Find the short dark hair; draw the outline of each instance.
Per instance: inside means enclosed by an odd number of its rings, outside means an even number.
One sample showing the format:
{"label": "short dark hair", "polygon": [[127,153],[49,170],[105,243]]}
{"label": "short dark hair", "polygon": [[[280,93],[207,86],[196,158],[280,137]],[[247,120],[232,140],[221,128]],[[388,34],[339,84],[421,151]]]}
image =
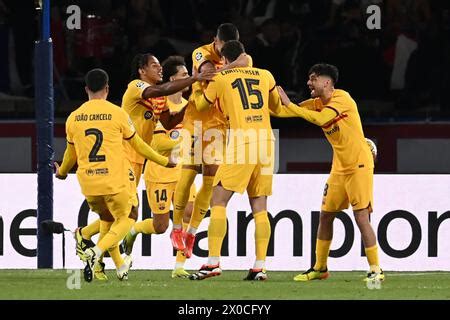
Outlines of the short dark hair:
{"label": "short dark hair", "polygon": [[218,27],[217,32],[217,38],[222,41],[226,42],[232,40],[239,40],[239,33],[237,28],[234,24],[230,23],[223,23]]}
{"label": "short dark hair", "polygon": [[167,82],[169,81],[171,76],[175,75],[178,71],[178,67],[183,66],[187,67],[185,62],[184,57],[175,55],[174,56],[170,56],[165,60],[164,60],[162,64],[163,72],[163,82]]}
{"label": "short dark hair", "polygon": [[337,83],[339,75],[339,72],[337,67],[333,65],[324,63],[318,63],[320,64],[316,64],[311,67],[308,73],[309,76],[313,73],[314,73],[319,76],[321,75],[330,77],[333,81],[333,85]]}
{"label": "short dark hair", "polygon": [[236,40],[233,40],[226,42],[222,48],[221,53],[229,62],[233,62],[234,61],[238,58],[240,54],[245,53],[245,49],[243,44],[240,41]]}
{"label": "short dark hair", "polygon": [[154,55],[150,53],[146,53],[144,54],[136,54],[132,61],[131,68],[130,81],[137,79],[140,79],[139,70],[139,69],[144,67],[148,62],[149,57],[154,57]]}
{"label": "short dark hair", "polygon": [[85,83],[88,89],[94,93],[99,91],[105,88],[109,81],[109,77],[107,73],[107,72],[102,69],[97,68],[91,70],[86,74],[85,79]]}

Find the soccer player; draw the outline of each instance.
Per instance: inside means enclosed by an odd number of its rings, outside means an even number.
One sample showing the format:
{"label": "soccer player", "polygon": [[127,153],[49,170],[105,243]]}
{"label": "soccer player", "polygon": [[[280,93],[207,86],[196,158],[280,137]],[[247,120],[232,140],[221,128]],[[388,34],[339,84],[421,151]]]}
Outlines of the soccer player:
{"label": "soccer player", "polygon": [[[124,250],[127,255],[131,254],[132,248],[136,238],[139,233],[148,234],[162,234],[167,230],[169,222],[169,212],[177,182],[179,180],[181,172],[181,162],[174,168],[165,168],[153,162],[146,162],[144,173],[144,178],[146,185],[147,196],[153,217],[136,223],[131,229],[124,239],[123,244]],[[181,123],[171,130],[166,130],[159,121],[154,131],[151,146],[158,152],[164,155],[175,155],[177,147],[181,142],[181,135],[180,130],[183,128]],[[163,62],[163,81],[165,82],[188,78],[189,74],[183,57],[179,56],[171,56]],[[171,113],[177,113],[184,109],[189,102],[181,95],[190,88],[186,88],[166,98]],[[183,278],[189,275],[184,269],[184,265],[186,258],[181,250],[177,254],[175,267],[172,273],[173,278]],[[183,219],[183,225],[187,226],[190,219],[193,207],[193,202],[195,198],[195,184],[192,184],[188,202]]]}
{"label": "soccer player", "polygon": [[[220,72],[208,86],[205,92],[195,91],[196,106],[199,111],[213,107],[213,103],[217,101],[229,121],[229,129],[225,162],[220,164],[213,182],[213,191],[211,203],[211,215],[208,230],[208,244],[209,252],[207,264],[203,265],[197,273],[191,274],[190,279],[195,280],[201,280],[221,274],[220,261],[221,246],[226,233],[227,224],[226,219],[226,207],[234,192],[242,193],[247,191],[252,212],[255,223],[255,243],[256,259],[245,280],[267,280],[265,262],[271,230],[267,212],[267,197],[272,194],[273,162],[273,147],[274,137],[271,129],[269,108],[276,113],[282,104],[275,88],[275,81],[270,71],[249,67],[243,68],[233,68]],[[238,41],[229,41],[224,44],[221,52],[225,59],[226,64],[233,62],[244,52],[244,46]]]}
{"label": "soccer player", "polygon": [[[218,107],[214,106],[207,111],[199,112],[195,106],[195,102],[190,99],[183,122],[184,128],[190,131],[193,142],[191,154],[193,158],[190,164],[184,164],[182,170],[181,177],[177,184],[174,197],[173,229],[171,233],[171,238],[174,249],[183,250],[187,258],[191,258],[196,232],[209,207],[212,193],[212,186],[215,174],[222,159],[226,136],[227,120]],[[224,66],[220,51],[227,41],[240,39],[237,27],[230,23],[224,23],[218,27],[217,34],[212,43],[200,47],[192,52],[193,68],[199,72],[209,72],[220,71],[239,66],[252,66],[252,58],[244,53],[229,65]],[[189,191],[196,175],[202,169],[203,181],[194,203],[194,208],[187,232],[182,231],[182,218],[189,195]],[[203,88],[206,84],[198,82],[193,84],[193,91]],[[205,159],[204,151],[209,150],[216,149]],[[199,157],[196,153],[199,149],[202,153]],[[196,158],[200,158],[200,163],[197,163]],[[200,148],[195,145],[200,143]]]}
{"label": "soccer player", "polygon": [[[210,80],[214,73],[207,70],[202,73],[183,79],[180,79],[162,84],[158,84],[162,79],[162,68],[158,60],[154,55],[149,53],[136,55],[132,63],[131,81],[128,86],[123,96],[122,103],[122,108],[129,114],[137,132],[147,144],[150,144],[156,124],[159,120],[167,131],[173,128],[182,121],[186,109],[182,109],[179,113],[172,115],[169,110],[166,104],[166,96],[177,92],[191,85],[197,81]],[[81,257],[84,250],[89,246],[91,237],[99,232],[100,228],[99,219],[86,226],[75,231],[75,235],[77,244],[77,254]],[[125,142],[126,153],[131,162],[132,168],[136,178],[136,186],[138,186],[144,163],[144,158]]]}
{"label": "soccer player", "polygon": [[77,176],[83,193],[92,211],[99,213],[101,236],[96,246],[86,249],[83,257],[87,264],[85,271],[85,278],[88,282],[92,281],[93,270],[99,266],[99,257],[108,249],[117,268],[117,275],[121,280],[127,279],[131,261],[126,262],[122,259],[117,244],[126,234],[135,222],[138,203],[136,192],[135,178],[124,149],[123,140],[127,140],[133,148],[146,158],[161,165],[171,167],[175,166],[167,158],[157,153],[151,148],[137,135],[129,116],[123,109],[111,103],[106,100],[109,90],[107,73],[100,69],[94,69],[86,74],[86,91],[90,100],[71,113],[66,122],[67,145],[61,168],[56,164],[56,178],[66,179],[67,174],[74,164],[78,162]]}
{"label": "soccer player", "polygon": [[305,272],[294,277],[294,281],[306,281],[318,279],[325,279],[330,275],[326,266],[333,234],[333,222],[337,214],[351,205],[355,219],[361,233],[370,270],[365,280],[384,281],[384,275],[379,265],[378,251],[375,233],[370,223],[369,216],[372,211],[373,203],[373,180],[374,158],[364,136],[362,125],[356,104],[348,92],[334,87],[338,79],[338,70],[335,66],[327,64],[315,64],[309,71],[309,77],[308,84],[312,98],[297,105],[293,104],[281,88],[278,89],[284,106],[277,116],[286,117],[300,117],[321,127],[333,150],[333,160],[331,172],[325,186],[316,243],[316,261],[314,266]]}

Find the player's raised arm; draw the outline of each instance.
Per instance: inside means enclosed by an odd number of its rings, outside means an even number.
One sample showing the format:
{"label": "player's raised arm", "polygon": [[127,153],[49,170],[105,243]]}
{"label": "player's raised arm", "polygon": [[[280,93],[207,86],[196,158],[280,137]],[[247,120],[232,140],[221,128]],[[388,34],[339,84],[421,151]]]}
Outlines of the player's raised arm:
{"label": "player's raised arm", "polygon": [[197,81],[204,81],[211,80],[214,76],[216,72],[215,70],[202,70],[202,72],[194,74],[188,78],[184,79],[180,79],[172,81],[157,85],[149,86],[143,91],[142,96],[143,99],[156,98],[154,97],[167,96],[173,94],[191,85]]}
{"label": "player's raised arm", "polygon": [[171,162],[168,158],[161,155],[148,145],[136,134],[134,134],[128,139],[127,139],[132,147],[140,154],[149,160],[154,162],[162,166],[167,167],[175,167],[176,163]]}
{"label": "player's raised arm", "polygon": [[281,87],[277,87],[283,106],[278,114],[274,114],[274,116],[279,117],[300,117],[310,122],[319,126],[323,126],[331,121],[339,114],[333,109],[326,107],[320,111],[310,110],[307,108],[292,103],[287,95]]}
{"label": "player's raised arm", "polygon": [[[181,122],[183,121],[184,115],[186,110],[185,106],[183,109],[176,113],[172,114],[169,109],[168,109],[164,111],[160,114],[159,120],[163,126],[166,130],[170,130],[172,129]],[[175,80],[169,83],[171,83],[179,80]]]}
{"label": "player's raised arm", "polygon": [[224,66],[218,70],[218,72],[234,68],[245,67],[252,67],[253,63],[251,56],[245,53],[242,53],[237,59],[230,63]]}

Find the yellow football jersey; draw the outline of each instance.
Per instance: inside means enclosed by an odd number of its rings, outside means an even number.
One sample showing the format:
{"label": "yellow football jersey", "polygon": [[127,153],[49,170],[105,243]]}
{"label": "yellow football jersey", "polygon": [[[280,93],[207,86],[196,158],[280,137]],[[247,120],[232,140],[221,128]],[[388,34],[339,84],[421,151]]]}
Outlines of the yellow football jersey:
{"label": "yellow football jersey", "polygon": [[136,132],[128,114],[121,108],[105,100],[95,99],[87,102],[71,113],[66,122],[67,141],[75,146],[78,164],[77,175],[83,195],[89,196],[105,195],[119,193],[129,184],[131,169],[130,163],[125,153],[123,139],[130,139]]}
{"label": "yellow football jersey", "polygon": [[[151,143],[153,132],[159,119],[160,114],[164,111],[168,109],[166,102],[167,98],[163,97],[151,98],[146,100],[141,97],[145,89],[151,85],[143,80],[133,80],[128,85],[127,89],[124,94],[122,100],[122,108],[129,114],[138,134],[147,144]],[[127,143],[125,145],[127,155],[132,162],[143,164],[145,159],[139,154]]]}
{"label": "yellow football jersey", "polygon": [[[146,181],[162,183],[176,182],[180,179],[181,171],[182,164],[180,163],[174,168],[168,168],[161,166],[156,163],[152,161],[147,161],[146,166],[144,173],[144,178]],[[181,123],[171,130],[166,130],[159,121],[154,132],[156,134],[163,134],[167,137],[164,137],[173,141],[180,141],[180,129],[182,129],[182,125]],[[169,108],[170,112],[178,112],[182,110],[188,103],[187,99],[182,98],[181,104],[174,104],[170,99],[167,99],[167,104]],[[171,155],[172,150],[170,151],[161,151],[160,154],[167,156]],[[156,146],[152,143],[151,145],[156,151]]]}
{"label": "yellow football jersey", "polygon": [[205,98],[211,103],[215,103],[228,119],[230,129],[236,130],[243,129],[246,135],[245,139],[245,143],[267,140],[274,140],[271,127],[269,109],[269,92],[275,89],[275,81],[273,75],[267,70],[249,67],[244,68],[235,68],[223,71],[214,77],[214,81],[210,82],[204,94]]}
{"label": "yellow football jersey", "polygon": [[[215,108],[211,108],[207,111],[203,112],[198,112],[192,99],[189,99],[189,104],[186,110],[183,126],[193,134],[194,132],[194,121],[201,121],[202,126],[202,130],[206,130],[209,128],[218,127],[226,125],[226,119],[222,113]],[[202,64],[208,61],[214,64],[217,70],[223,66],[222,58],[214,51],[214,42],[195,49],[192,54],[193,67],[199,70]],[[192,86],[193,91],[206,87],[206,82],[195,82]]]}
{"label": "yellow football jersey", "polygon": [[337,114],[333,120],[322,127],[323,132],[333,148],[333,159],[331,173],[340,174],[348,174],[353,172],[359,168],[365,168],[369,169],[374,168],[373,156],[365,139],[361,122],[356,103],[347,91],[339,89],[335,89],[332,96],[328,102],[323,104],[320,98],[310,99],[299,105],[312,110],[320,111],[324,108],[332,108]]}
{"label": "yellow football jersey", "polygon": [[[196,108],[194,103],[191,98],[187,108],[184,119],[184,127],[192,133],[193,135],[194,121],[201,121],[203,130],[227,125],[227,119],[219,109],[215,106],[207,111],[199,112]],[[201,65],[208,61],[214,64],[214,65],[217,70],[223,67],[223,62],[220,56],[216,52],[214,48],[214,42],[209,44],[201,46],[193,51],[192,56],[193,66],[198,70],[200,69]],[[206,88],[206,82],[197,82],[192,85],[193,91]],[[250,56],[250,68],[252,65],[252,60]]]}

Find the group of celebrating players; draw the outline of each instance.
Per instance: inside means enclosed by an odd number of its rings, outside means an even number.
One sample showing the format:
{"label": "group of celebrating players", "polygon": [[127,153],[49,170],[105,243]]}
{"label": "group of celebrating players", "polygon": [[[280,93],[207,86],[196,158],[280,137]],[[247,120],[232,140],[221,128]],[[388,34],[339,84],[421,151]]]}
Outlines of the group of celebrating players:
{"label": "group of celebrating players", "polygon": [[[292,103],[269,71],[253,67],[252,57],[246,54],[237,29],[232,23],[224,23],[219,26],[213,42],[198,48],[192,52],[193,69],[191,77],[181,56],[171,56],[161,64],[155,56],[149,53],[136,55],[132,67],[132,79],[123,96],[121,107],[108,102],[108,74],[100,69],[93,69],[85,76],[88,101],[71,113],[66,123],[67,146],[61,166],[56,165],[56,178],[64,179],[77,162],[77,176],[83,193],[92,211],[99,215],[99,219],[75,231],[77,255],[85,262],[84,275],[86,281],[107,280],[103,255],[107,250],[116,267],[117,277],[121,280],[128,279],[133,245],[138,234],[162,234],[168,229],[171,204],[173,204],[173,224],[170,237],[177,254],[172,276],[200,280],[221,275],[220,254],[227,227],[226,207],[234,192],[247,192],[255,224],[255,261],[244,280],[264,280],[268,279],[265,263],[271,228],[267,212],[267,199],[272,193],[274,158],[274,140],[269,117],[300,117],[321,127],[333,148],[333,162],[330,175],[325,186],[316,245],[316,264],[295,277],[296,282],[328,278],[327,260],[333,234],[332,224],[336,214],[352,205],[354,216],[361,233],[370,270],[365,281],[384,281],[384,274],[379,265],[376,237],[369,221],[373,203],[373,179],[374,157],[364,135],[356,104],[347,92],[334,87],[338,79],[338,69],[332,65],[321,63],[310,67],[308,84],[312,97],[298,105]],[[192,256],[196,232],[209,208],[211,212],[208,230],[208,261],[196,272],[191,274],[184,269],[185,260]],[[138,199],[136,189],[143,173],[147,195],[153,218],[137,222]],[[193,181],[200,172],[203,176],[202,186],[197,193]],[[96,245],[90,238],[99,233]],[[191,90],[187,101],[182,95]],[[125,255],[121,256],[120,242]]]}

